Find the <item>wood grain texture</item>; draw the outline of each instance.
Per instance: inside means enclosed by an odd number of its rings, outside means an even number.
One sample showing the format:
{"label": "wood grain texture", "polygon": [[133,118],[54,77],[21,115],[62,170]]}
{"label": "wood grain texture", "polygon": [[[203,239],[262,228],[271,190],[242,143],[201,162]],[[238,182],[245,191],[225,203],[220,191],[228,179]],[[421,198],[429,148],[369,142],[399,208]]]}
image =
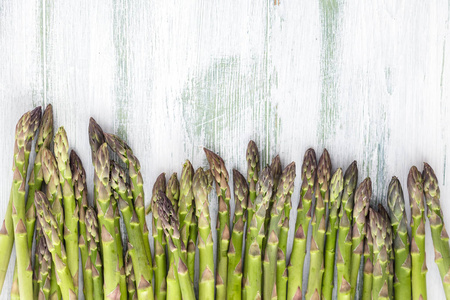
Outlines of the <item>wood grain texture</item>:
{"label": "wood grain texture", "polygon": [[[55,127],[65,126],[72,148],[78,152],[86,169],[91,192],[93,175],[87,132],[89,117],[93,116],[106,131],[115,132],[128,141],[141,162],[148,202],[153,182],[161,172],[180,172],[184,159],[190,159],[195,167],[208,165],[202,147],[213,149],[223,157],[231,174],[232,167],[245,172],[245,149],[249,139],[255,139],[262,153],[262,163],[268,163],[274,155],[280,154],[283,165],[296,160],[299,175],[304,151],[312,146],[320,156],[323,146],[330,151],[333,168],[346,167],[356,158],[360,171],[360,182],[366,175],[372,178],[376,202],[386,203],[387,186],[392,175],[397,175],[405,188],[408,168],[426,161],[433,166],[440,181],[445,221],[450,224],[449,184],[446,172],[448,155],[450,90],[449,3],[445,1],[388,1],[366,2],[335,0],[303,1],[282,1],[277,5],[272,1],[173,1],[133,1],[129,0],[89,1],[0,1],[0,94],[2,101],[0,124],[4,143],[0,144],[0,167],[6,176],[0,184],[0,218],[4,217],[9,193],[15,123],[22,113],[36,105],[54,104]],[[427,224],[428,295],[430,299],[444,299],[429,229]],[[7,298],[12,278],[12,264],[0,298]],[[292,205],[298,204],[300,176],[297,176]]]}

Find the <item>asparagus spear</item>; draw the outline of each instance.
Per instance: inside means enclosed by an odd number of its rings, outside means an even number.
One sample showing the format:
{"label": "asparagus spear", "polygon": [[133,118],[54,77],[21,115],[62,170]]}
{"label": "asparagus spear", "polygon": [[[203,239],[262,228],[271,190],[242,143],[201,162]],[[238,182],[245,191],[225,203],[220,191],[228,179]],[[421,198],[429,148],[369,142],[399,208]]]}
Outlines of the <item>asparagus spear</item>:
{"label": "asparagus spear", "polygon": [[51,254],[48,249],[44,238],[42,238],[37,246],[36,251],[38,253],[39,265],[39,272],[37,280],[38,284],[38,292],[35,297],[39,299],[49,299],[50,287],[50,281],[51,269],[52,261]]}
{"label": "asparagus spear", "polygon": [[439,269],[445,294],[448,300],[450,297],[450,281],[448,278],[450,267],[450,249],[448,241],[448,234],[445,228],[443,213],[440,206],[440,191],[437,178],[434,171],[429,164],[424,163],[423,178],[423,188],[428,209],[428,217],[430,224],[432,234],[432,238],[435,250],[435,261]]}
{"label": "asparagus spear", "polygon": [[327,300],[331,300],[332,296],[334,276],[335,258],[335,253],[336,239],[339,222],[338,215],[341,202],[343,187],[343,171],[339,167],[333,175],[331,179],[330,189],[329,218],[326,234],[325,257],[324,261],[325,263],[325,268],[322,285],[322,299]]}
{"label": "asparagus spear", "polygon": [[316,299],[321,297],[322,280],[324,271],[324,266],[323,259],[325,243],[326,221],[326,211],[330,196],[329,188],[331,173],[331,161],[327,150],[325,148],[322,155],[319,160],[317,174],[317,183],[315,189],[315,209],[314,216],[311,222],[312,229],[310,255],[310,269],[306,299]]}
{"label": "asparagus spear", "polygon": [[364,246],[364,270],[363,285],[363,289],[361,299],[364,300],[371,300],[372,298],[373,269],[374,268],[373,261],[374,257],[373,256],[373,241],[370,224],[370,217],[373,216],[372,208],[369,208],[368,218],[365,224],[366,228],[366,232]]}
{"label": "asparagus spear", "polygon": [[127,250],[125,257],[125,269],[126,271],[127,283],[128,299],[131,300],[138,299],[136,291],[136,284],[135,275],[134,273],[131,255]]}
{"label": "asparagus spear", "polygon": [[218,198],[218,220],[217,236],[220,241],[217,245],[217,264],[216,281],[217,299],[226,299],[227,269],[228,262],[227,256],[230,237],[229,217],[231,192],[228,182],[229,178],[223,159],[208,149],[204,148],[204,150],[210,166],[211,173],[215,180],[216,184],[216,191]]}
{"label": "asparagus spear", "polygon": [[88,207],[86,211],[86,230],[88,253],[89,257],[89,261],[86,265],[91,267],[92,277],[93,295],[93,299],[103,299],[104,295],[103,286],[103,267],[102,260],[99,247],[100,243],[98,227],[98,222],[96,213],[92,207]]}
{"label": "asparagus spear", "polygon": [[427,299],[426,278],[427,269],[426,265],[425,246],[425,206],[423,198],[423,183],[422,176],[415,166],[412,166],[409,172],[407,182],[408,186],[409,200],[411,208],[411,275],[412,297],[413,300],[419,300],[417,299],[425,300]]}
{"label": "asparagus spear", "polygon": [[[368,176],[358,187],[355,193],[355,202],[353,212],[352,244],[351,271],[350,283],[351,289],[351,296],[353,300],[355,296],[358,274],[361,263],[361,257],[363,256],[364,248],[365,223],[368,212],[370,200],[372,193],[372,187],[370,178]],[[375,251],[375,240],[374,242],[374,253]]]}
{"label": "asparagus spear", "polygon": [[131,182],[131,189],[133,197],[133,204],[139,219],[140,228],[143,233],[144,242],[144,246],[148,261],[152,264],[152,259],[149,241],[149,232],[145,216],[146,214],[144,205],[145,203],[145,198],[143,186],[143,180],[140,168],[141,168],[140,163],[130,147],[121,139],[117,136],[112,134],[104,133],[106,141],[110,147],[126,165],[129,171],[129,175]]}
{"label": "asparagus spear", "polygon": [[207,175],[202,168],[198,168],[195,173],[193,180],[192,189],[195,199],[196,214],[198,221],[198,238],[199,260],[199,299],[212,300],[214,299],[214,261],[213,242],[211,228],[211,220],[209,212],[208,193],[209,195],[208,186],[208,180]]}
{"label": "asparagus spear", "polygon": [[[288,268],[288,280],[287,299],[298,299],[302,297],[303,267],[306,254],[306,239],[308,235],[308,230],[309,222],[311,219],[311,209],[312,199],[316,182],[316,169],[317,167],[315,151],[310,148],[305,153],[302,168],[302,182],[300,194],[300,198],[297,210],[297,217],[295,227],[295,232],[292,251],[290,261]],[[277,293],[279,298],[281,295],[280,290],[284,288],[278,284],[280,275],[280,273],[277,269]],[[283,252],[283,256],[287,255]]]}
{"label": "asparagus spear", "polygon": [[[167,282],[167,295],[168,299],[181,299],[181,292],[177,278],[175,275],[175,263],[173,255],[169,251],[169,267],[166,280]],[[175,213],[177,214],[180,191],[180,186],[179,182],[177,178],[177,173],[173,173],[169,179],[168,183],[166,187],[166,195],[174,208]],[[188,245],[189,233],[189,226],[185,227],[181,227],[180,230],[181,237],[185,245]],[[189,218],[192,219],[192,213]]]}
{"label": "asparagus spear", "polygon": [[152,269],[150,262],[148,261],[144,246],[144,240],[137,214],[133,205],[132,197],[130,189],[126,182],[126,171],[113,161],[111,161],[111,186],[114,191],[114,196],[117,200],[123,217],[128,236],[128,253],[132,259],[133,267],[133,271],[137,280],[136,290],[138,299],[153,299],[153,291],[151,283]]}
{"label": "asparagus spear", "polygon": [[193,285],[190,279],[186,262],[186,249],[184,244],[180,237],[178,217],[170,201],[166,196],[164,192],[160,191],[158,196],[156,207],[157,205],[158,212],[166,238],[169,250],[174,257],[176,268],[175,276],[178,278],[183,299],[188,300],[196,300]]}
{"label": "asparagus spear", "polygon": [[121,299],[120,274],[120,269],[118,253],[118,249],[116,241],[115,215],[113,205],[111,199],[111,187],[109,179],[110,171],[110,163],[107,145],[105,142],[97,149],[96,156],[94,163],[94,177],[96,201],[99,225],[101,229],[101,248],[103,256],[104,278],[104,291],[106,299]]}
{"label": "asparagus spear", "polygon": [[81,255],[83,279],[84,296],[86,300],[93,300],[92,266],[89,257],[87,240],[86,221],[86,213],[88,206],[87,193],[86,174],[80,158],[73,149],[70,154],[70,165],[72,173],[74,189],[74,194],[79,210],[79,246]]}
{"label": "asparagus spear", "polygon": [[259,156],[259,152],[257,146],[255,142],[251,140],[248,145],[246,154],[247,166],[248,164],[247,173],[247,178],[249,190],[248,213],[248,220],[251,220],[255,211],[252,208],[254,204],[256,197],[256,185],[257,185],[260,168]]}
{"label": "asparagus spear", "polygon": [[[51,252],[56,270],[58,286],[60,287],[63,299],[76,299],[75,289],[73,284],[73,280],[69,269],[67,265],[67,258],[64,246],[62,241],[60,238],[61,235],[59,227],[55,218],[51,212],[50,208],[50,204],[45,194],[39,191],[36,191],[35,196],[35,202],[38,219],[42,228],[48,249]],[[19,279],[19,285],[20,283],[20,277]]]}
{"label": "asparagus spear", "polygon": [[[64,223],[64,217],[62,203],[63,196],[61,188],[59,176],[59,172],[57,166],[56,160],[51,151],[46,148],[42,148],[42,164],[43,176],[46,189],[46,194],[47,198],[52,206],[52,213],[56,220],[59,228],[59,233],[61,234],[60,239],[63,239]],[[61,296],[61,292],[56,281],[56,269],[53,260],[52,263],[52,272],[51,281],[50,298],[58,297],[59,299]],[[39,242],[39,235],[37,235],[36,241]]]}
{"label": "asparagus spear", "polygon": [[245,219],[245,215],[247,207],[248,195],[248,187],[245,177],[238,171],[233,168],[233,181],[235,204],[235,212],[233,220],[233,225],[230,244],[228,252],[228,266],[227,299],[230,300],[234,299],[238,300],[241,299],[242,291],[243,261],[242,257],[243,239]]}
{"label": "asparagus spear", "polygon": [[352,232],[350,229],[352,221],[352,215],[354,203],[354,193],[356,186],[358,175],[357,162],[353,161],[346,171],[344,177],[344,186],[341,206],[339,214],[339,231],[337,247],[337,259],[336,263],[337,267],[337,284],[338,298],[339,300],[344,299],[349,300],[351,296],[350,295],[351,289],[350,285],[351,269],[351,264]]}
{"label": "asparagus spear", "polygon": [[390,226],[385,219],[382,214],[378,213],[373,210],[370,210],[371,216],[369,217],[370,223],[371,232],[373,240],[373,249],[374,265],[373,274],[372,295],[372,299],[376,300],[379,299],[388,299],[389,295],[388,284],[388,272],[387,270],[389,257],[387,251],[386,239],[387,237],[387,227]]}
{"label": "asparagus spear", "polygon": [[78,207],[76,203],[69,157],[69,147],[66,133],[63,127],[60,127],[54,138],[54,153],[58,164],[60,183],[63,191],[64,207],[65,223],[64,238],[67,254],[69,270],[73,277],[74,286],[76,295],[78,295],[78,267],[79,263],[78,236]]}
{"label": "asparagus spear", "polygon": [[[32,140],[39,125],[41,117],[41,107],[39,107],[23,115],[16,126],[16,131],[14,151],[13,168],[12,206],[11,210],[12,224],[14,231],[14,237],[16,244],[16,254],[19,284],[19,292],[22,297],[30,300],[33,296],[31,263],[31,252],[29,251],[26,224],[25,181],[26,180],[30,153],[31,152]],[[10,254],[9,249],[1,247],[5,251],[9,261]],[[11,234],[2,228],[1,233],[6,235]],[[12,237],[9,241],[5,241],[12,244]],[[8,244],[6,248],[10,248]]]}
{"label": "asparagus spear", "polygon": [[244,277],[243,290],[244,299],[257,299],[262,298],[262,278],[261,274],[262,268],[262,245],[265,231],[264,226],[266,213],[273,190],[273,180],[272,180],[270,167],[266,166],[261,173],[256,187],[257,195],[253,207],[255,211],[252,218],[248,223],[248,233],[246,237],[246,245],[249,245],[245,254],[243,279]]}
{"label": "asparagus spear", "polygon": [[[36,156],[34,162],[33,168],[30,175],[28,183],[28,190],[26,206],[26,225],[29,250],[31,254],[36,218],[34,199],[34,194],[36,190],[40,190],[43,182],[42,165],[42,155],[40,149],[44,147],[49,148],[53,135],[53,123],[52,106],[48,105],[45,110],[39,127],[35,146]],[[18,286],[18,281],[17,264],[15,264],[13,279],[13,285]],[[39,287],[33,276],[33,288],[36,293]],[[36,264],[35,273],[39,272],[38,271],[39,264]],[[35,259],[37,261],[39,253],[35,252]],[[39,245],[39,241],[36,239],[36,245]],[[11,295],[12,299],[14,294],[12,291]],[[37,298],[37,293],[35,295]]]}
{"label": "asparagus spear", "polygon": [[158,195],[160,191],[164,192],[166,189],[165,173],[161,173],[157,178],[153,187],[152,193],[152,197],[151,201],[153,218],[153,226],[152,226],[154,242],[154,250],[155,256],[154,260],[155,278],[155,299],[162,300],[166,299],[167,290],[166,287],[166,278],[167,272],[166,259],[165,248],[166,244],[166,240],[164,236],[163,228],[159,216],[157,208],[157,201]]}
{"label": "asparagus spear", "polygon": [[282,224],[281,218],[284,216],[285,201],[289,201],[290,195],[292,194],[294,187],[294,182],[296,174],[295,163],[292,162],[283,170],[277,184],[276,195],[270,199],[275,199],[270,214],[270,221],[268,225],[269,228],[266,231],[269,235],[265,249],[264,260],[264,280],[263,297],[266,299],[277,298],[275,281],[276,282],[277,255],[278,253],[278,238]]}
{"label": "asparagus spear", "polygon": [[393,177],[390,183],[388,191],[388,201],[389,211],[393,229],[394,241],[395,263],[395,283],[394,281],[395,298],[400,299],[404,298],[407,299],[411,299],[411,266],[410,241],[407,230],[407,218],[405,209],[405,205],[402,188],[399,181],[396,177]]}
{"label": "asparagus spear", "polygon": [[282,168],[280,159],[279,154],[272,159],[272,162],[270,166],[271,171],[271,175],[273,179],[273,191],[272,196],[270,200],[268,209],[267,209],[264,227],[265,229],[265,236],[263,244],[263,250],[265,249],[267,241],[266,238],[268,235],[269,225],[271,216],[272,208],[276,200],[276,197],[278,185],[281,176],[282,170]]}
{"label": "asparagus spear", "polygon": [[[187,236],[182,237],[184,242],[187,247],[187,260],[190,277],[192,282],[194,282],[195,264],[195,253],[198,230],[197,222],[193,205],[194,197],[192,189],[192,182],[194,174],[194,170],[188,159],[183,166],[180,184],[179,200],[177,209],[178,217],[180,221],[180,229],[183,236],[183,232],[187,234]],[[188,220],[185,221],[187,215],[189,215]]]}

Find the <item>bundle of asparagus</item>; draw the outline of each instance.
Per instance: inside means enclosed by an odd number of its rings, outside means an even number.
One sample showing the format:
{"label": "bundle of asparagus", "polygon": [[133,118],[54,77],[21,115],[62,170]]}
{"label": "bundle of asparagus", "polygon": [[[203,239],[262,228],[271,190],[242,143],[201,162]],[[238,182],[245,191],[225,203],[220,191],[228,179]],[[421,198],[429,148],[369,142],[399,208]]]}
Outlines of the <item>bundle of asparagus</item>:
{"label": "bundle of asparagus", "polygon": [[[247,179],[235,168],[230,177],[223,158],[210,150],[204,149],[210,169],[194,168],[188,159],[183,165],[180,178],[174,171],[167,182],[164,172],[155,181],[149,206],[145,209],[144,183],[140,163],[129,145],[118,136],[105,132],[91,117],[88,130],[94,171],[94,186],[93,201],[89,201],[86,174],[80,157],[69,146],[67,133],[61,126],[53,138],[53,112],[50,104],[42,116],[40,107],[24,114],[16,126],[13,163],[13,183],[4,221],[0,233],[0,291],[3,287],[14,241],[16,244],[16,258],[11,289],[12,299],[112,299],[304,299],[355,299],[359,294],[361,299],[426,299],[425,218],[429,219],[437,265],[446,297],[450,300],[450,248],[442,210],[437,176],[429,164],[425,163],[422,174],[414,165],[409,171],[407,182],[411,211],[411,238],[408,233],[408,224],[402,188],[398,177],[393,177],[389,185],[386,204],[389,210],[371,200],[373,192],[370,177],[358,184],[358,170],[355,160],[344,173],[340,167],[333,172],[329,153],[325,148],[318,162],[313,148],[306,151],[301,169],[300,197],[295,220],[289,220],[297,166],[292,162],[283,169],[281,156],[275,156],[270,164],[260,170],[259,149],[254,141],[249,142],[246,153]],[[37,133],[34,159],[28,184],[26,180],[33,139]],[[146,216],[150,212],[152,216],[153,258]],[[292,243],[288,243],[289,222],[294,223]],[[81,256],[82,290],[79,281],[79,252]],[[310,257],[308,272],[304,269],[308,251]],[[217,196],[210,195],[214,183]],[[307,243],[310,224],[311,230],[309,248]],[[218,206],[218,211],[212,211],[211,206]]]}

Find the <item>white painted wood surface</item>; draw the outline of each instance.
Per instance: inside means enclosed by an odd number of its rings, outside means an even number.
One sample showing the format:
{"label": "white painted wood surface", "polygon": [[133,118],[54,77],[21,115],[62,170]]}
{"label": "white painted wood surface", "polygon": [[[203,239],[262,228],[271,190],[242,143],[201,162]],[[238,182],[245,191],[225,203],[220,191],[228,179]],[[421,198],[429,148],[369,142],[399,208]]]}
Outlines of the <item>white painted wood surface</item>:
{"label": "white painted wood surface", "polygon": [[[245,152],[248,139],[255,139],[261,151],[263,164],[279,153],[284,165],[294,160],[299,174],[303,155],[307,147],[314,147],[319,156],[324,146],[330,151],[333,167],[347,167],[352,160],[358,160],[361,179],[368,175],[373,179],[374,201],[384,203],[390,176],[397,175],[406,189],[406,177],[410,166],[417,165],[421,170],[423,161],[430,162],[439,178],[446,224],[450,224],[450,190],[446,174],[449,136],[449,59],[449,1],[347,1],[335,0],[299,1],[281,0],[279,6],[270,1],[146,1],[138,0],[92,1],[2,0],[0,5],[0,131],[2,135],[0,169],[5,175],[0,184],[0,219],[4,216],[10,190],[14,127],[21,114],[37,105],[54,104],[55,127],[65,126],[71,146],[82,158],[90,179],[93,175],[87,131],[89,117],[93,116],[106,131],[115,132],[127,140],[141,161],[148,201],[153,182],[159,173],[181,172],[181,165],[187,157],[196,167],[208,165],[201,147],[209,147],[223,156],[229,170],[236,168],[245,173]],[[428,299],[445,299],[435,263],[430,231],[427,222]],[[11,264],[1,299],[7,299],[12,278]],[[300,177],[297,175],[294,206],[298,203]]]}

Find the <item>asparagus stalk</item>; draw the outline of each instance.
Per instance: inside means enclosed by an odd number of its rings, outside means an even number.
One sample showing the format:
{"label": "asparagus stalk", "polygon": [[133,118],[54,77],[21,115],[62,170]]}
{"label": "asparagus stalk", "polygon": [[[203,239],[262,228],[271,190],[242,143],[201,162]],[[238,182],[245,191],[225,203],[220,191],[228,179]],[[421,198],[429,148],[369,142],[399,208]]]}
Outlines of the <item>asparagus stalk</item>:
{"label": "asparagus stalk", "polygon": [[192,189],[195,199],[196,214],[198,221],[198,238],[199,260],[199,299],[212,300],[214,299],[214,260],[213,243],[211,227],[211,220],[209,212],[208,193],[209,195],[208,180],[207,175],[202,168],[198,168],[195,173],[193,180]]}
{"label": "asparagus stalk", "polygon": [[335,253],[336,239],[339,222],[338,215],[341,202],[343,187],[343,172],[340,167],[333,175],[331,179],[330,189],[329,218],[326,234],[325,255],[324,264],[325,262],[325,268],[322,285],[322,299],[327,300],[331,300],[332,298],[334,276],[335,260]]}
{"label": "asparagus stalk", "polygon": [[[44,193],[36,190],[35,201],[36,209],[39,221],[42,228],[48,249],[52,255],[52,257],[56,270],[58,286],[60,287],[63,299],[76,299],[75,288],[74,288],[72,276],[67,265],[67,258],[64,246],[62,241],[60,238],[61,235],[59,227],[55,218],[51,212],[50,207],[50,203]],[[20,283],[20,277],[19,279],[19,285]]]}
{"label": "asparagus stalk", "polygon": [[183,299],[188,300],[196,300],[193,285],[190,279],[186,262],[186,249],[179,232],[179,223],[177,215],[170,201],[162,191],[160,191],[157,203],[158,213],[160,217],[163,229],[166,237],[169,250],[174,257],[176,268],[175,276],[178,278]]}
{"label": "asparagus stalk", "polygon": [[204,150],[210,166],[211,173],[215,180],[216,184],[216,191],[218,198],[218,220],[217,236],[220,241],[217,245],[217,264],[216,281],[217,299],[226,299],[227,271],[228,260],[227,256],[230,237],[230,231],[229,218],[231,191],[228,183],[229,177],[223,159],[208,149],[204,148]]}
{"label": "asparagus stalk", "polygon": [[351,226],[353,217],[352,216],[354,201],[354,194],[358,177],[357,161],[353,161],[346,171],[344,177],[344,186],[341,206],[339,214],[339,231],[337,247],[337,259],[336,263],[337,267],[337,283],[338,299],[351,300],[351,288],[350,283],[351,271],[352,235]]}
{"label": "asparagus stalk", "polygon": [[143,234],[141,230],[140,223],[133,205],[132,197],[130,189],[126,182],[126,171],[113,161],[111,161],[111,186],[114,191],[114,196],[117,200],[123,217],[128,236],[128,253],[132,259],[134,276],[137,280],[136,289],[138,299],[153,299],[153,291],[151,283],[152,272],[152,268],[145,251]]}
{"label": "asparagus stalk", "polygon": [[86,230],[88,253],[89,257],[89,261],[86,265],[91,267],[93,292],[93,299],[103,299],[104,295],[103,286],[103,267],[102,260],[99,247],[100,243],[100,239],[99,235],[98,226],[97,214],[92,207],[88,207],[86,211]]}
{"label": "asparagus stalk", "polygon": [[[26,223],[28,243],[29,250],[31,254],[36,220],[36,215],[34,201],[34,194],[36,190],[41,190],[43,181],[42,164],[42,155],[40,150],[44,147],[48,149],[52,140],[53,134],[53,121],[52,106],[48,105],[44,112],[39,128],[35,146],[36,156],[34,162],[33,168],[30,175],[28,183],[28,190],[26,206]],[[13,279],[13,285],[18,286],[18,281],[17,264],[15,264]],[[33,276],[33,288],[35,292],[35,296],[37,297],[37,292],[39,288],[38,284]],[[39,262],[34,268],[36,274],[38,272]],[[35,252],[35,260],[37,262],[39,253]],[[36,245],[39,245],[39,241],[36,239]],[[11,293],[11,297],[13,298],[14,293]]]}
{"label": "asparagus stalk", "polygon": [[[303,267],[306,254],[306,239],[308,235],[308,228],[311,217],[311,209],[312,199],[316,182],[316,170],[317,166],[316,159],[316,155],[314,150],[310,148],[306,152],[304,156],[302,168],[302,182],[300,194],[300,198],[297,210],[297,215],[293,245],[290,261],[288,268],[288,279],[287,300],[302,298]],[[277,293],[279,298],[281,296],[280,289],[283,290],[283,286],[280,286],[279,281],[280,273],[277,269]],[[281,254],[285,257],[286,253]]]}
{"label": "asparagus stalk", "polygon": [[[21,296],[26,299],[31,299],[33,296],[31,260],[31,253],[29,250],[26,225],[25,183],[27,176],[29,157],[31,150],[32,140],[39,125],[41,117],[41,107],[39,107],[23,115],[16,126],[16,131],[14,151],[13,168],[12,207],[11,211],[12,223],[14,230],[14,237],[16,244],[16,257],[17,261],[19,292]],[[1,248],[5,250],[9,261],[10,250]],[[9,233],[2,230],[0,232],[7,235]],[[7,243],[12,242],[12,239]]]}
{"label": "asparagus stalk", "polygon": [[423,189],[423,184],[422,175],[414,165],[409,171],[407,184],[408,184],[409,201],[411,208],[411,275],[412,297],[413,300],[419,300],[417,299],[425,300],[427,299],[426,278],[427,269],[426,265],[425,246],[425,215],[424,213],[425,209]]}
{"label": "asparagus stalk", "polygon": [[368,218],[365,224],[366,228],[366,232],[364,246],[364,266],[363,285],[363,289],[361,299],[364,300],[371,300],[372,298],[373,269],[374,268],[373,261],[374,257],[373,256],[373,241],[370,224],[370,217],[373,216],[372,208],[369,208]]}
{"label": "asparagus stalk", "polygon": [[[175,263],[173,255],[169,251],[169,267],[167,277],[166,279],[167,283],[167,295],[168,299],[181,299],[181,292],[177,278],[175,275]],[[179,182],[177,178],[177,173],[173,173],[169,179],[168,183],[166,187],[166,195],[169,200],[174,208],[175,213],[177,213],[180,193],[180,186]],[[189,226],[185,227],[181,227],[180,230],[182,240],[185,245],[188,245],[189,233]],[[192,213],[189,218],[192,219]]]}
{"label": "asparagus stalk", "polygon": [[[263,297],[266,299],[277,298],[275,281],[276,283],[276,275],[279,234],[281,229],[282,223],[281,219],[284,215],[285,201],[289,201],[290,196],[293,192],[294,186],[294,182],[296,174],[295,163],[292,162],[283,170],[277,184],[276,195],[270,199],[275,199],[270,214],[270,221],[268,225],[269,228],[266,231],[269,235],[265,248],[264,261],[264,273],[263,271],[264,279]],[[271,174],[274,174],[273,169]]]}
{"label": "asparagus stalk", "polygon": [[273,190],[273,180],[272,180],[270,167],[266,166],[261,173],[256,188],[257,196],[253,207],[255,211],[252,218],[248,223],[248,233],[246,237],[246,245],[249,245],[245,254],[243,291],[244,299],[258,299],[262,298],[262,278],[261,274],[262,268],[262,253],[264,234],[265,230],[264,225],[266,213]]}
{"label": "asparagus stalk", "polygon": [[41,299],[49,299],[50,287],[50,281],[51,269],[52,261],[51,254],[48,249],[44,238],[42,238],[39,244],[36,249],[38,253],[39,265],[39,272],[37,280],[38,284],[38,293],[36,294],[36,298]]}
{"label": "asparagus stalk", "polygon": [[276,281],[277,297],[284,300],[287,296],[288,280],[288,268],[286,263],[287,259],[287,244],[289,228],[289,218],[284,210],[281,217],[279,221],[284,220],[281,226],[279,239],[277,253]]}
{"label": "asparagus stalk", "polygon": [[87,240],[86,221],[86,212],[88,208],[86,176],[85,170],[79,157],[73,149],[70,154],[70,164],[73,180],[74,190],[74,194],[79,210],[79,232],[80,234],[78,242],[81,255],[83,279],[83,286],[84,296],[86,300],[90,300],[93,299],[92,267],[89,255]]}
{"label": "asparagus stalk", "polygon": [[370,221],[371,232],[373,240],[373,249],[374,265],[373,276],[372,295],[372,299],[376,300],[379,299],[388,299],[389,295],[388,284],[388,272],[387,270],[389,257],[387,251],[386,239],[387,237],[387,230],[386,230],[389,225],[383,215],[374,211],[375,210],[370,210],[371,216],[369,217]]}
{"label": "asparagus stalk", "polygon": [[[52,206],[51,208],[53,216],[54,216],[57,222],[57,226],[59,227],[60,239],[63,239],[64,225],[64,217],[62,203],[63,196],[61,188],[59,176],[59,172],[57,166],[56,160],[51,151],[46,148],[42,148],[42,168],[43,172],[44,182],[46,186],[46,194],[47,198]],[[56,281],[56,269],[53,260],[52,263],[52,272],[51,281],[50,298],[58,297],[59,299],[61,296],[61,292]],[[39,235],[37,235],[37,243],[39,239]]]}
{"label": "asparagus stalk", "polygon": [[411,266],[410,241],[407,229],[408,225],[402,188],[399,181],[396,177],[393,177],[390,183],[388,191],[388,201],[389,211],[393,229],[394,241],[395,263],[395,280],[394,284],[395,298],[400,299],[411,299]]}
{"label": "asparagus stalk", "polygon": [[167,270],[166,261],[166,256],[165,252],[166,240],[164,236],[163,228],[161,222],[158,212],[157,205],[157,201],[158,195],[160,191],[164,192],[166,189],[165,173],[161,173],[157,178],[153,187],[152,193],[152,197],[151,201],[153,218],[153,224],[152,228],[154,241],[154,250],[155,256],[154,260],[155,278],[155,299],[162,300],[166,299],[167,290],[166,281]]}
{"label": "asparagus stalk", "polygon": [[[187,240],[185,236],[183,241],[187,246],[187,259],[189,272],[191,281],[194,282],[195,268],[195,256],[197,237],[198,231],[197,220],[194,205],[193,207],[194,199],[194,195],[192,189],[192,182],[194,174],[194,170],[188,159],[183,166],[180,185],[180,192],[177,210],[179,221],[180,219],[180,225],[182,232],[188,233]],[[186,216],[189,214],[190,221],[185,223]]]}
{"label": "asparagus stalk", "polygon": [[312,228],[310,256],[310,267],[308,285],[306,296],[306,299],[318,299],[321,295],[322,282],[324,270],[324,257],[326,222],[326,211],[330,196],[329,188],[331,173],[331,161],[327,150],[325,148],[322,155],[319,160],[317,174],[317,183],[315,189],[315,199],[316,197],[314,216],[311,222]]}
{"label": "asparagus stalk", "polygon": [[247,178],[249,190],[248,209],[248,215],[247,220],[251,220],[255,211],[252,207],[253,207],[257,195],[256,192],[256,185],[257,185],[260,168],[259,156],[259,152],[257,146],[255,142],[251,140],[248,145],[246,154],[247,166],[248,164],[247,173]]}
{"label": "asparagus stalk", "polygon": [[[121,297],[123,300],[127,299],[127,286],[125,270],[124,254],[123,251],[122,237],[120,225],[120,219],[119,206],[118,201],[119,203],[119,197],[117,193],[112,192],[111,199],[112,206],[114,211],[114,217],[115,239],[116,244],[119,266],[120,276],[119,281]],[[132,200],[132,196],[130,192],[128,199]]]}
{"label": "asparagus stalk", "polygon": [[125,257],[125,266],[127,281],[127,285],[128,299],[131,300],[138,299],[136,291],[136,284],[135,275],[134,273],[131,255],[127,250]]}
{"label": "asparagus stalk", "polygon": [[271,171],[271,175],[273,179],[273,191],[272,196],[270,200],[268,209],[267,209],[265,221],[264,226],[266,233],[265,231],[265,236],[263,244],[263,249],[264,251],[267,243],[266,237],[268,236],[269,225],[271,216],[272,208],[276,200],[276,197],[278,185],[281,176],[282,170],[282,168],[280,159],[279,154],[272,159],[272,162],[270,166]]}
{"label": "asparagus stalk", "polygon": [[69,146],[66,133],[63,127],[60,127],[54,138],[54,152],[58,165],[60,182],[63,193],[64,206],[65,226],[64,235],[65,247],[67,252],[68,264],[69,270],[73,277],[75,295],[78,295],[78,271],[79,261],[78,238],[78,207],[75,199],[73,183],[69,157]]}
{"label": "asparagus stalk", "polygon": [[228,256],[227,299],[231,300],[235,299],[240,300],[242,293],[243,261],[242,257],[243,249],[243,241],[245,218],[245,214],[247,209],[248,193],[248,187],[245,177],[238,171],[233,168],[233,185],[235,204],[235,212],[233,220],[233,225],[229,249],[228,252]]}
{"label": "asparagus stalk", "polygon": [[[351,271],[350,283],[351,289],[351,296],[353,300],[355,296],[358,274],[361,263],[361,258],[364,252],[365,223],[368,212],[370,200],[372,193],[372,187],[370,178],[368,176],[358,187],[355,193],[355,202],[353,212],[352,244]],[[375,240],[374,242],[374,253],[375,251]]]}
{"label": "asparagus stalk", "polygon": [[192,205],[193,205],[194,197],[192,189],[192,182],[194,174],[194,170],[189,160],[186,160],[183,166],[181,178],[181,181],[179,185],[180,192],[177,210],[181,228],[185,226],[184,219],[191,209]]}
{"label": "asparagus stalk", "polygon": [[115,214],[111,197],[111,187],[109,179],[110,171],[110,163],[108,150],[106,142],[97,149],[96,156],[94,163],[94,176],[96,201],[99,225],[101,232],[101,248],[103,256],[104,280],[104,294],[107,299],[121,299],[120,274],[120,269],[118,253],[118,249],[116,241]]}
{"label": "asparagus stalk", "polygon": [[140,170],[141,168],[140,163],[130,147],[121,139],[117,136],[112,134],[104,133],[106,141],[110,147],[126,165],[129,171],[129,175],[131,182],[131,189],[133,197],[133,204],[138,217],[141,230],[143,234],[144,242],[144,248],[149,262],[152,263],[152,259],[149,241],[149,232],[145,216],[146,214],[144,205],[145,203],[145,198],[143,186],[143,178]]}
{"label": "asparagus stalk", "polygon": [[423,188],[428,209],[428,217],[430,224],[432,234],[432,238],[435,250],[435,261],[439,269],[445,294],[447,299],[450,299],[450,283],[448,276],[450,269],[450,251],[448,234],[445,228],[443,212],[442,212],[440,204],[440,191],[437,178],[434,171],[429,164],[424,163],[423,178]]}

